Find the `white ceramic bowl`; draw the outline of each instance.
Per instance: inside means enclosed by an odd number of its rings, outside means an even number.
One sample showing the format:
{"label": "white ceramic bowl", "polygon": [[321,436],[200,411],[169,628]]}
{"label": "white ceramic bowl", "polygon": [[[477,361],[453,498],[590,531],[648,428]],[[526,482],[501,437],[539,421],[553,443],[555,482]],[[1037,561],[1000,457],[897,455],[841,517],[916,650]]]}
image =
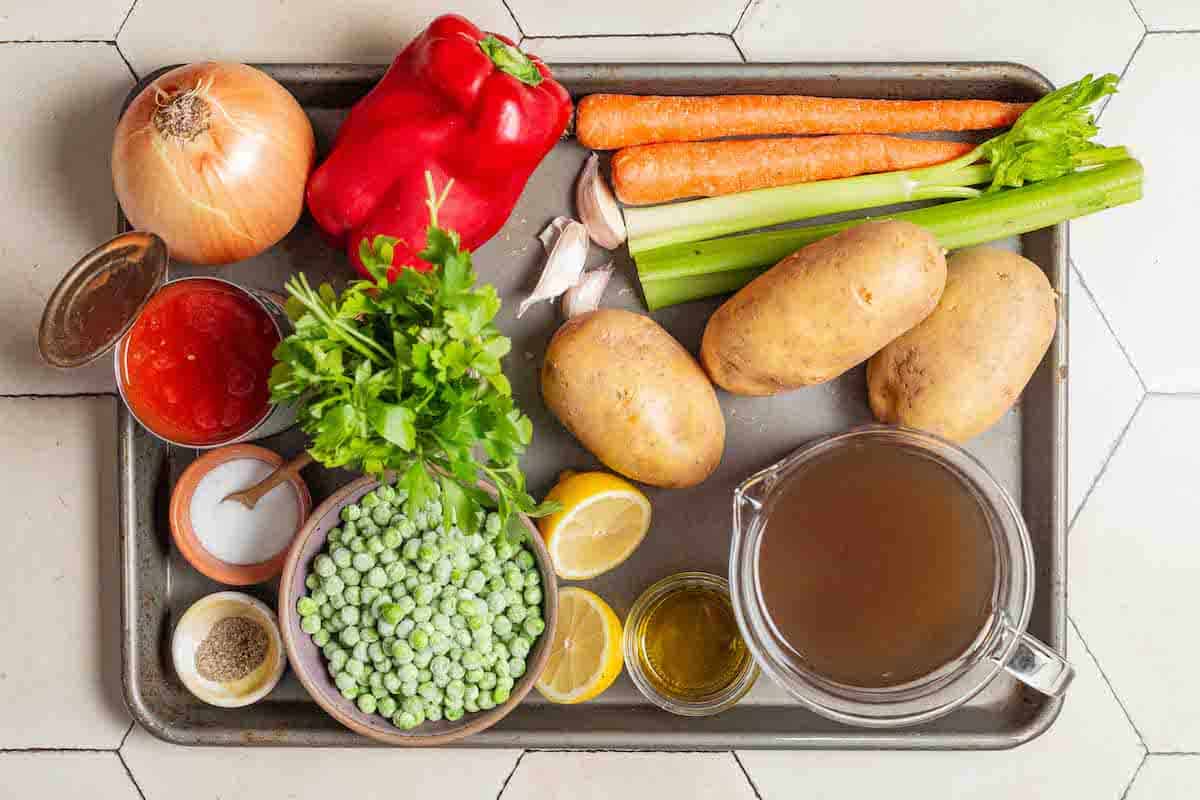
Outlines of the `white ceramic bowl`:
{"label": "white ceramic bowl", "polygon": [[[226,591],[208,595],[195,602],[178,621],[172,638],[172,657],[176,671],[184,685],[198,698],[211,705],[232,708],[250,705],[265,696],[276,686],[284,671],[287,662],[275,612],[258,600],[242,592]],[[268,650],[262,664],[247,676],[236,681],[221,683],[208,680],[196,671],[195,658],[197,650],[216,622],[231,616],[243,616],[254,620],[267,632]]]}

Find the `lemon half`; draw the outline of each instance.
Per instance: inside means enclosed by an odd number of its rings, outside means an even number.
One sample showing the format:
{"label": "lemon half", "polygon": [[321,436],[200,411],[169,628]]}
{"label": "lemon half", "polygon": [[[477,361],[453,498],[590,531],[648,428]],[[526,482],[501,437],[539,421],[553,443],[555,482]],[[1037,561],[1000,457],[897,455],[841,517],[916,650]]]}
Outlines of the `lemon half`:
{"label": "lemon half", "polygon": [[623,667],[622,628],[620,620],[608,604],[593,592],[577,587],[565,587],[558,592],[558,622],[546,664],[535,686],[546,699],[554,703],[575,704],[595,698],[607,689],[621,673]]}
{"label": "lemon half", "polygon": [[548,494],[546,499],[560,502],[564,509],[539,520],[539,528],[545,541],[557,574],[564,579],[579,580],[595,577],[617,566],[629,557],[645,537],[651,522],[651,506],[645,495],[630,483],[608,473],[598,472],[577,473],[565,472],[559,482]]}

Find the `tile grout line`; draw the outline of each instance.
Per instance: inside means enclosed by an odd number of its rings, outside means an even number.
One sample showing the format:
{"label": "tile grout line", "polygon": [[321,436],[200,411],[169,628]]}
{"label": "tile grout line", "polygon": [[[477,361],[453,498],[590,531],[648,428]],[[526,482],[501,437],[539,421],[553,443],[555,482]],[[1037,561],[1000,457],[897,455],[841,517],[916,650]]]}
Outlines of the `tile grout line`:
{"label": "tile grout line", "polygon": [[504,793],[512,778],[515,774],[520,764],[525,756],[529,751],[523,749],[516,759],[512,768],[504,780],[496,796],[496,800],[501,800]]}
{"label": "tile grout line", "polygon": [[1137,18],[1142,25],[1145,32],[1149,32],[1149,28],[1144,19],[1134,0],[1129,0],[1129,5]]}
{"label": "tile grout line", "polygon": [[1101,307],[1097,296],[1091,289],[1084,277],[1082,272],[1071,257],[1070,261],[1071,267],[1084,290],[1125,359],[1135,376],[1143,393],[1149,393],[1148,386],[1123,342]]}
{"label": "tile grout line", "polygon": [[[1149,35],[1145,29],[1135,46],[1130,56],[1119,75],[1117,84],[1118,88],[1125,78],[1133,62]],[[1097,124],[1115,95],[1110,95],[1105,98],[1103,107],[1099,110],[1095,116]]]}
{"label": "tile grout line", "polygon": [[138,794],[141,800],[146,800],[146,796],[136,779],[119,749],[115,754],[125,771],[128,777]]}
{"label": "tile grout line", "polygon": [[1200,756],[1200,751],[1148,751],[1148,755],[1152,756],[1179,757],[1195,757]]}
{"label": "tile grout line", "polygon": [[118,42],[114,41],[113,46],[130,73],[134,80],[135,84],[139,82],[140,78],[128,59],[123,52]]}
{"label": "tile grout line", "polygon": [[733,28],[730,32],[730,36],[734,37],[742,25],[751,7],[755,2],[755,0],[747,0]]}
{"label": "tile grout line", "polygon": [[136,721],[131,721],[130,725],[117,748],[118,752],[124,747],[125,743],[136,725]]}
{"label": "tile grout line", "polygon": [[518,38],[520,47],[520,42],[527,38],[527,35],[524,31],[518,19],[510,5],[509,0],[501,0],[502,3],[512,19],[519,35]]}
{"label": "tile grout line", "polygon": [[30,747],[26,748],[0,748],[0,754],[43,753],[63,753],[67,754],[76,753],[116,753],[115,748],[71,747]]}
{"label": "tile grout line", "polygon": [[1150,753],[1146,752],[1143,756],[1141,760],[1133,772],[1129,781],[1124,790],[1120,796],[1120,800],[1126,800],[1136,781],[1148,759]]}
{"label": "tile grout line", "polygon": [[728,37],[740,58],[743,63],[749,63],[749,60],[735,37],[731,32]]}
{"label": "tile grout line", "polygon": [[114,42],[118,39],[120,35],[136,7],[138,0],[132,0],[130,6],[122,20],[114,36]]}
{"label": "tile grout line", "polygon": [[116,44],[114,39],[85,39],[0,39],[0,45],[33,45],[56,44],[94,44],[99,45],[103,44],[110,45]]}
{"label": "tile grout line", "polygon": [[1122,711],[1135,734],[1145,754],[1149,752],[1149,747],[1140,731],[1134,722],[1125,705],[1117,693],[1104,669],[1086,641],[1078,625],[1069,613],[1068,620],[1083,646],[1085,651],[1093,662],[1113,697]]}
{"label": "tile grout line", "polygon": [[31,399],[81,399],[104,398],[118,398],[117,392],[67,392],[65,393],[26,393],[0,394],[0,400]]}
{"label": "tile grout line", "polygon": [[730,750],[730,754],[735,762],[742,772],[750,787],[754,796],[758,800],[762,800],[762,796],[757,786],[735,750]]}
{"label": "tile grout line", "polygon": [[595,34],[524,34],[522,39],[540,39],[559,40],[637,38],[641,39],[660,38],[711,37],[729,38],[733,35],[727,32],[711,31],[690,31],[686,32],[652,33],[617,33]]}
{"label": "tile grout line", "polygon": [[1150,393],[1144,393],[1122,429],[1117,436],[1109,450],[1100,468],[1088,487],[1068,525],[1068,536],[1071,532],[1077,520],[1106,472],[1111,462],[1144,404]]}
{"label": "tile grout line", "polygon": [[1200,28],[1162,29],[1153,29],[1147,28],[1147,34],[1152,35],[1191,35],[1200,34]]}

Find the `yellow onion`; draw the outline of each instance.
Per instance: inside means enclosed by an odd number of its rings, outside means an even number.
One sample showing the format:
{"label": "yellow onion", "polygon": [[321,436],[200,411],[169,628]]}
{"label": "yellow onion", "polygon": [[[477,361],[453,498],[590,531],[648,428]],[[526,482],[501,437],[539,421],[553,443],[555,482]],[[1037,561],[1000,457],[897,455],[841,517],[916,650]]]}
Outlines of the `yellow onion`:
{"label": "yellow onion", "polygon": [[303,209],[305,184],[316,154],[312,125],[298,103],[284,87],[261,71],[242,64],[208,62],[179,67],[158,77],[133,100],[118,123],[112,154],[113,179],[118,200],[133,227],[155,233],[164,239],[173,258],[195,264],[216,265],[238,261],[261,253],[282,239],[296,223]]}

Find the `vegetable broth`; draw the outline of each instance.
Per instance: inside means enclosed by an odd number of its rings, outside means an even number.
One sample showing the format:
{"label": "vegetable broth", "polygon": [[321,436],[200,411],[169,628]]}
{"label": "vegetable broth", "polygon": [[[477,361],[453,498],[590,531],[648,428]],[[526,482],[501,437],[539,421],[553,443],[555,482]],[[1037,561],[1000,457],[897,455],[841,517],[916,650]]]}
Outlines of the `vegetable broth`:
{"label": "vegetable broth", "polygon": [[758,559],[762,598],[772,625],[807,668],[841,684],[862,687],[884,687],[906,683],[929,674],[967,651],[991,613],[996,574],[995,549],[985,512],[967,485],[950,471],[919,452],[898,447],[859,445],[828,453],[785,479],[770,507]]}

